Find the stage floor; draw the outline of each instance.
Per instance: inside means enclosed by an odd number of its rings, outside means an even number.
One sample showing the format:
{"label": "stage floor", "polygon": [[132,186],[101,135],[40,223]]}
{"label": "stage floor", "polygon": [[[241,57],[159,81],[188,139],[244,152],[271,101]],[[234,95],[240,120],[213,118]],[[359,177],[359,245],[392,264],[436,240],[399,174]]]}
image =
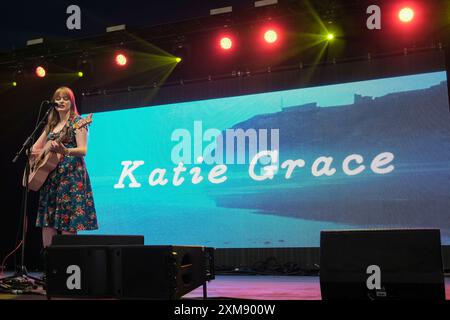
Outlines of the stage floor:
{"label": "stage floor", "polygon": [[[207,284],[207,292],[208,298],[215,299],[244,299],[267,300],[321,300],[319,277],[291,276],[268,276],[246,275],[219,275]],[[41,290],[36,290],[35,294],[21,294],[17,295],[0,293],[0,299],[33,300],[46,300],[45,292]],[[201,299],[203,296],[203,288],[200,287],[184,296],[183,299]],[[450,300],[450,277],[445,277],[446,291],[446,300]],[[34,276],[39,276],[39,274],[31,274]]]}
{"label": "stage floor", "polygon": [[[207,289],[208,298],[229,298],[246,299],[269,300],[321,300],[320,285],[319,277],[293,276],[245,276],[227,275],[225,276],[218,276],[207,285]],[[198,288],[184,296],[183,298],[201,298],[203,293],[202,288]],[[446,277],[445,282],[446,300],[450,300],[450,278]]]}

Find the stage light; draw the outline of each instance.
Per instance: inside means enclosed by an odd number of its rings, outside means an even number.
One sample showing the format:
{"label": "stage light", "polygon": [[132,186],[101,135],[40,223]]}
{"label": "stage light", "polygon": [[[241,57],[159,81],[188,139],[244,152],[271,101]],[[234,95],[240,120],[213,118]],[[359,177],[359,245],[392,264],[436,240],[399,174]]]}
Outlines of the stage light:
{"label": "stage light", "polygon": [[264,33],[264,39],[266,42],[271,44],[276,42],[278,37],[276,30],[270,29]]}
{"label": "stage light", "polygon": [[334,39],[334,34],[330,33],[327,35],[327,40],[330,41]]}
{"label": "stage light", "polygon": [[35,72],[36,76],[40,78],[44,78],[46,75],[46,69],[44,67],[40,66],[38,66],[37,68],[36,66]]}
{"label": "stage light", "polygon": [[106,30],[107,33],[119,31],[124,31],[126,29],[126,25],[124,24],[120,25],[111,26],[107,27]]}
{"label": "stage light", "polygon": [[29,46],[37,45],[45,43],[44,42],[44,38],[39,38],[35,39],[27,40],[26,45]]}
{"label": "stage light", "polygon": [[14,68],[9,84],[14,87],[17,87],[19,83],[20,83],[24,82],[25,76],[25,70],[23,64],[24,63],[19,62]]}
{"label": "stage light", "polygon": [[185,63],[190,60],[190,51],[191,53],[190,45],[183,42],[176,42],[173,46],[172,51],[171,49],[170,53],[174,58],[176,63]]}
{"label": "stage light", "polygon": [[231,13],[233,10],[232,6],[226,6],[228,7],[224,7],[212,9],[210,11],[210,15],[215,15],[227,13]]}
{"label": "stage light", "polygon": [[79,58],[77,62],[77,68],[74,70],[77,70],[76,75],[81,78],[83,77],[83,78],[92,76],[93,72],[93,61],[88,52],[83,52],[81,56]]}
{"label": "stage light", "polygon": [[115,60],[116,64],[121,67],[123,67],[127,65],[128,61],[127,57],[124,54],[120,53],[116,55]]}
{"label": "stage light", "polygon": [[398,16],[399,20],[404,23],[408,23],[412,21],[414,18],[414,14],[415,16],[414,10],[408,7],[404,7],[406,8],[403,8],[399,11]]}
{"label": "stage light", "polygon": [[233,43],[230,37],[222,37],[220,40],[220,47],[224,50],[228,50],[232,48]]}

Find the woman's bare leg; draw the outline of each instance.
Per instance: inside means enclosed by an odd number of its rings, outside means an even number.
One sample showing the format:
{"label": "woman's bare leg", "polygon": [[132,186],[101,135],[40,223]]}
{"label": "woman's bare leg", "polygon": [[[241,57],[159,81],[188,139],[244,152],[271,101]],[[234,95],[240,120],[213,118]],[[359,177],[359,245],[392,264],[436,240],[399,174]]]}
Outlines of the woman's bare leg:
{"label": "woman's bare leg", "polygon": [[53,236],[57,234],[57,230],[53,228],[48,227],[44,227],[43,226],[42,231],[43,247],[45,248],[51,245],[52,240]]}
{"label": "woman's bare leg", "polygon": [[75,235],[78,233],[75,231],[61,231],[62,235]]}

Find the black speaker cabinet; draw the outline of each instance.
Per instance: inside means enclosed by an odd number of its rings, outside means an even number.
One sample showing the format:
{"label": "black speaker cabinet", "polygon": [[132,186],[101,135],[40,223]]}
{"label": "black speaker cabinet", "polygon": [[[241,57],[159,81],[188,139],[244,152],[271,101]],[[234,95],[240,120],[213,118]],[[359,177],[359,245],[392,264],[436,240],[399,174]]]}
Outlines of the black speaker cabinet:
{"label": "black speaker cabinet", "polygon": [[45,253],[46,292],[48,297],[112,297],[110,279],[111,274],[109,266],[109,246],[71,246],[50,246],[46,248]]}
{"label": "black speaker cabinet", "polygon": [[53,245],[47,248],[45,252],[46,261],[47,297],[98,297],[126,299],[177,299],[214,278],[212,262],[213,249],[199,246],[156,246],[134,245],[73,245],[69,246]]}
{"label": "black speaker cabinet", "polygon": [[384,230],[322,231],[320,243],[320,286],[323,300],[335,299],[390,300],[411,299],[436,300],[445,300],[445,290],[441,250],[440,231],[435,229],[390,229]]}
{"label": "black speaker cabinet", "polygon": [[204,247],[184,246],[116,246],[111,253],[111,269],[114,276],[112,281],[113,289],[113,294],[117,297],[122,298],[177,299],[200,286],[204,284],[207,280],[205,253]]}

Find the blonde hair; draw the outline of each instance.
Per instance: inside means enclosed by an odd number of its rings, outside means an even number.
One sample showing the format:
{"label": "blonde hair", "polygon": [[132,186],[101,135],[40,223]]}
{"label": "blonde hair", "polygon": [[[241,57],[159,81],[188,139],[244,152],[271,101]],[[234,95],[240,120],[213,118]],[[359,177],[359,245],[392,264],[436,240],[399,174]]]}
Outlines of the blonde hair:
{"label": "blonde hair", "polygon": [[[67,95],[68,96],[71,103],[70,110],[70,115],[69,119],[71,119],[75,116],[79,115],[76,105],[75,100],[75,96],[73,92],[70,88],[64,86],[57,88],[53,95],[51,99],[52,102],[55,102],[57,96],[63,95]],[[58,110],[54,109],[50,112],[47,123],[44,129],[46,133],[47,134],[51,132],[53,130],[60,120]]]}

